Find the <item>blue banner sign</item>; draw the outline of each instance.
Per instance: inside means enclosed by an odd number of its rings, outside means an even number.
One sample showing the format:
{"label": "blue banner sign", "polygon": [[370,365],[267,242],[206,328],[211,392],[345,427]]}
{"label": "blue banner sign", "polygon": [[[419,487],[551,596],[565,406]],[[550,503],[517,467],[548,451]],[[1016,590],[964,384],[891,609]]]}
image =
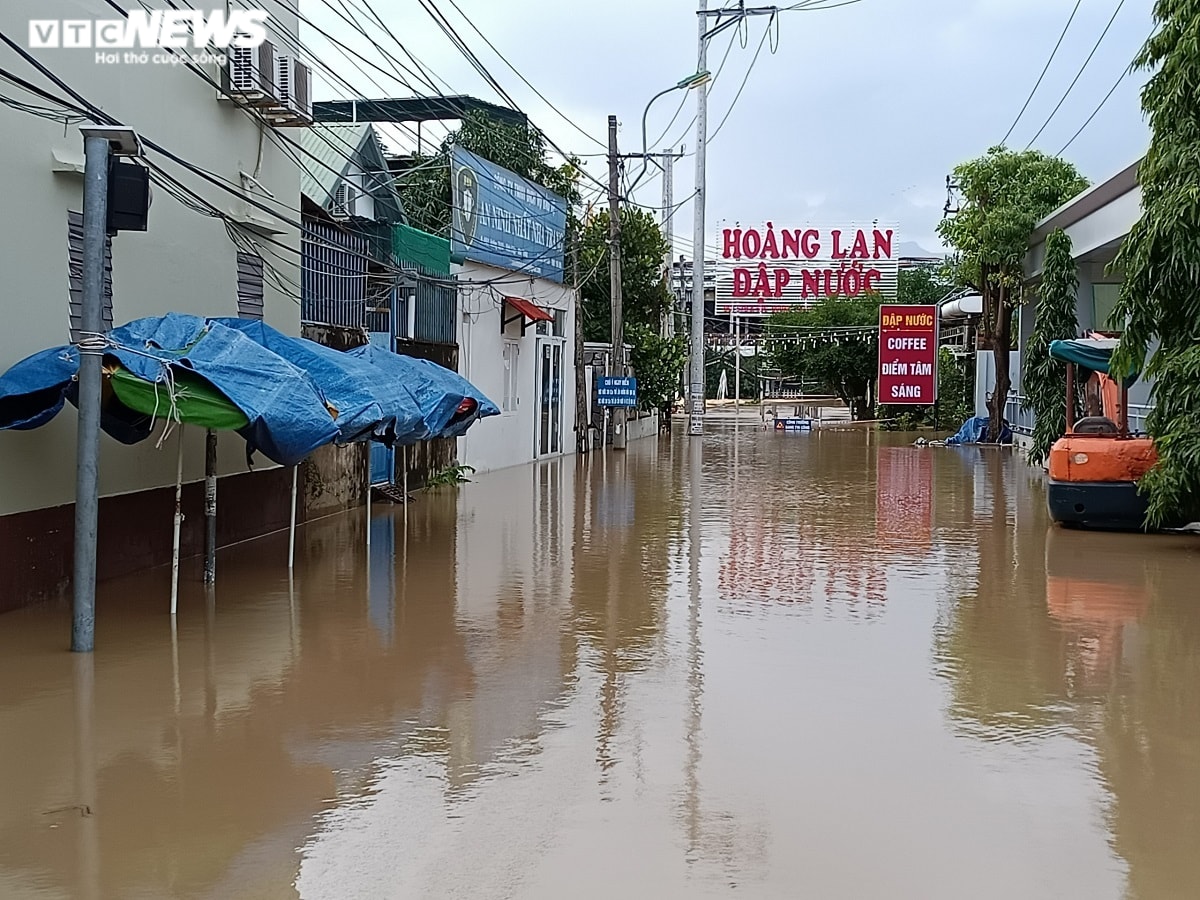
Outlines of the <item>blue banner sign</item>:
{"label": "blue banner sign", "polygon": [[564,280],[564,251],[566,228],[566,201],[551,191],[456,146],[452,155],[452,189],[453,209],[451,235],[452,256],[560,283]]}
{"label": "blue banner sign", "polygon": [[609,407],[637,407],[637,379],[632,377],[618,377],[602,376],[597,379],[597,401],[600,406]]}

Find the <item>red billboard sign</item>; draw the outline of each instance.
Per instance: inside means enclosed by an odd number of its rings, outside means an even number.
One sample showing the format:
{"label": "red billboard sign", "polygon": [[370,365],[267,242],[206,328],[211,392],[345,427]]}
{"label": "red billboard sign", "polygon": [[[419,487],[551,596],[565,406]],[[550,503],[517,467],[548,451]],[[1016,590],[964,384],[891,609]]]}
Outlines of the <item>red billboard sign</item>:
{"label": "red billboard sign", "polygon": [[933,405],[937,398],[938,320],[938,306],[890,305],[886,304],[880,307],[879,363],[878,403],[892,405]]}

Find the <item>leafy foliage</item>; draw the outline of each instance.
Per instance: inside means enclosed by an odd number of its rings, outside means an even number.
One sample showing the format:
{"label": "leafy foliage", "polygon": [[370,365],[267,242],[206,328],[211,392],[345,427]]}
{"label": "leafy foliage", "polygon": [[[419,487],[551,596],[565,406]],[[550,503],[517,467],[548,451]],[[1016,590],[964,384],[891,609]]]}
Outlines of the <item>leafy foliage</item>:
{"label": "leafy foliage", "polygon": [[[1128,321],[1113,366],[1121,371],[1144,371],[1154,378],[1154,409],[1147,426],[1155,441],[1159,462],[1140,484],[1149,501],[1147,525],[1155,528],[1177,518],[1200,519],[1200,182],[1200,106],[1195,101],[1200,72],[1200,0],[1157,0],[1153,14],[1160,27],[1134,60],[1137,68],[1154,71],[1142,93],[1142,105],[1152,128],[1151,146],[1139,169],[1144,214],[1124,243],[1113,265],[1124,272],[1123,290],[1112,320]],[[1146,365],[1149,346],[1156,338],[1160,343]]]}
{"label": "leafy foliage", "polygon": [[1023,385],[1028,404],[1035,414],[1035,426],[1029,460],[1039,466],[1045,461],[1054,442],[1064,433],[1066,426],[1066,363],[1051,358],[1048,347],[1052,341],[1070,339],[1077,336],[1079,326],[1076,313],[1078,282],[1070,238],[1060,229],[1047,237],[1044,269],[1038,296],[1034,328],[1023,357],[1024,365]]}
{"label": "leafy foliage", "polygon": [[883,299],[878,295],[870,294],[848,299],[829,297],[808,310],[794,310],[773,315],[767,320],[766,333],[794,338],[809,331],[814,337],[771,342],[769,348],[772,364],[790,377],[816,381],[826,390],[842,399],[851,410],[855,420],[867,420],[872,413],[867,400],[868,389],[876,375],[878,360],[878,338],[876,333],[868,332],[831,337],[820,337],[820,329],[850,326],[870,326],[878,323],[878,311]]}
{"label": "leafy foliage", "polygon": [[897,302],[902,304],[929,305],[938,303],[952,291],[955,285],[951,276],[937,268],[920,267],[900,270],[898,280]]}
{"label": "leafy foliage", "polygon": [[[621,211],[621,243],[622,300],[625,341],[632,346],[630,363],[638,379],[639,405],[646,409],[664,409],[674,400],[687,357],[686,340],[682,337],[667,339],[660,336],[662,319],[672,308],[674,298],[663,277],[662,267],[668,246],[652,213],[636,208],[624,207]],[[610,214],[605,210],[589,218],[583,225],[580,244],[580,267],[585,276],[580,285],[580,310],[585,341],[611,342]]]}
{"label": "leafy foliage", "polygon": [[1037,222],[1087,187],[1087,182],[1071,163],[1034,151],[1015,152],[998,145],[977,159],[956,166],[953,177],[962,195],[961,211],[939,223],[939,235],[957,250],[956,277],[961,284],[976,287],[983,297],[983,311],[979,336],[995,355],[996,386],[989,400],[992,434],[999,434],[1010,386],[1009,357],[1012,341],[1014,311],[1020,302],[1023,266],[1029,238]]}
{"label": "leafy foliage", "polygon": [[[627,342],[638,327],[658,332],[664,314],[672,308],[673,296],[662,276],[662,269],[668,246],[652,212],[624,206],[621,212],[621,261],[623,312]],[[611,285],[609,277],[610,245],[610,215],[605,209],[584,222],[581,236],[580,269],[588,276],[581,286],[584,337],[586,341],[608,342],[611,338]]]}
{"label": "leafy foliage", "polygon": [[[731,400],[734,396],[736,385],[736,358],[732,348],[710,347],[706,349],[706,397],[717,397],[722,372],[726,373],[727,385],[727,395]],[[765,364],[766,356],[761,352],[756,355],[743,355],[741,363],[741,401],[754,401],[758,399],[760,388],[759,376]]]}
{"label": "leafy foliage", "polygon": [[482,113],[471,112],[456,130],[447,135],[433,155],[414,156],[411,169],[398,177],[397,185],[410,225],[435,235],[448,236],[450,231],[452,198],[450,163],[452,150],[456,145],[547,188],[565,199],[570,210],[581,202],[577,183],[579,168],[578,160],[572,160],[556,168],[545,161],[545,138],[534,128],[496,120]]}
{"label": "leafy foliage", "polygon": [[471,466],[455,464],[447,467],[431,475],[426,481],[425,490],[431,490],[441,486],[451,486],[470,482],[469,474],[474,474],[477,470]]}
{"label": "leafy foliage", "polygon": [[665,410],[671,406],[677,394],[681,375],[688,358],[687,340],[683,335],[670,338],[661,337],[657,330],[636,325],[626,330],[627,341],[632,345],[631,364],[638,381],[639,405],[643,408]]}

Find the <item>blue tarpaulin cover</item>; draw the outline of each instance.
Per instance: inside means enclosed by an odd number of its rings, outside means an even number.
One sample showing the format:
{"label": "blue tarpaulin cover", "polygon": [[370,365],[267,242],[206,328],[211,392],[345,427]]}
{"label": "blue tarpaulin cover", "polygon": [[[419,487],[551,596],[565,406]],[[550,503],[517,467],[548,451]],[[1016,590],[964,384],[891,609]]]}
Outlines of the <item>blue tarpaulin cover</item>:
{"label": "blue tarpaulin cover", "polygon": [[[972,417],[962,426],[958,433],[945,441],[946,445],[950,446],[991,442],[988,435],[989,421],[988,417]],[[1008,426],[1004,424],[999,442],[1001,444],[1011,444],[1013,437],[1012,433]]]}
{"label": "blue tarpaulin cover", "polygon": [[[145,382],[165,383],[172,368],[182,368],[205,379],[248,417],[250,424],[239,431],[251,448],[284,465],[294,465],[322,444],[372,439],[391,444],[410,444],[433,437],[458,437],[480,418],[500,414],[498,407],[459,374],[429,361],[407,357],[370,345],[344,353],[301,338],[290,337],[258,321],[173,314],[140,319],[111,331],[105,355]],[[50,422],[76,394],[79,353],[72,345],[45,350],[14,365],[0,380],[0,429],[30,430]],[[100,422],[106,433],[127,445],[149,437],[154,420],[127,408],[107,392]]]}
{"label": "blue tarpaulin cover", "polygon": [[[347,351],[347,355],[361,359],[374,367],[380,378],[405,384],[416,398],[423,416],[423,427],[420,434],[408,440],[396,439],[402,444],[435,437],[454,437],[462,434],[479,418],[498,415],[501,410],[469,382],[456,373],[429,361],[396,354],[373,345],[367,345]],[[460,414],[459,409],[467,399],[475,401],[475,408],[467,415]]]}
{"label": "blue tarpaulin cover", "polygon": [[[140,319],[111,331],[105,355],[117,359],[128,371],[148,382],[166,383],[171,367],[184,367],[208,381],[244,412],[250,424],[239,432],[251,446],[282,465],[294,465],[315,449],[336,439],[340,433],[322,395],[306,372],[234,329],[194,316],[171,313],[165,316]],[[0,380],[0,428],[30,429],[48,423],[73,395],[79,353],[70,346],[46,350],[14,365]],[[111,416],[101,424],[112,436],[131,442],[129,433],[122,439]]]}
{"label": "blue tarpaulin cover", "polygon": [[338,444],[372,439],[391,444],[402,438],[407,440],[424,429],[424,417],[416,397],[405,383],[379,379],[375,368],[364,360],[306,339],[286,335],[260,321],[230,318],[208,320],[239,330],[256,342],[308,372],[327,400],[337,410]]}

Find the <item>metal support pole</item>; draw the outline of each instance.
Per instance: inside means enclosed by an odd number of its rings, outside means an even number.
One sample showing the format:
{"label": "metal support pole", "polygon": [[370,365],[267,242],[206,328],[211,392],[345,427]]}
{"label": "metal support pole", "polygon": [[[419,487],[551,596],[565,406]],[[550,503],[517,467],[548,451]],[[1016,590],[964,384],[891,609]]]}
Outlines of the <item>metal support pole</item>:
{"label": "metal support pole", "polygon": [[736,418],[740,413],[741,373],[741,326],[740,317],[735,317],[735,396],[734,405]]}
{"label": "metal support pole", "polygon": [[1075,368],[1073,363],[1068,362],[1066,376],[1066,409],[1065,418],[1066,430],[1068,434],[1073,432],[1075,421]]}
{"label": "metal support pole", "polygon": [[173,618],[177,614],[180,553],[181,527],[183,518],[182,511],[182,489],[184,442],[184,426],[180,425],[178,437],[177,466],[177,478],[175,488],[175,507],[173,527],[172,572],[171,600],[170,613]]}
{"label": "metal support pole", "polygon": [[409,499],[408,490],[409,462],[408,455],[408,446],[402,447],[402,491],[404,506],[404,525],[407,532]]}
{"label": "metal support pole", "polygon": [[[702,435],[704,430],[705,398],[704,326],[705,216],[706,182],[707,103],[707,83],[697,85],[696,154],[694,215],[694,255],[692,275],[691,324],[691,376],[689,434],[693,436]],[[697,72],[707,71],[707,0],[700,0],[698,19],[698,53]]]}
{"label": "metal support pole", "polygon": [[291,511],[289,535],[289,546],[288,567],[290,572],[294,567],[295,549],[296,540],[297,518],[298,474],[298,464],[293,469],[291,497]]}
{"label": "metal support pole", "polygon": [[[609,164],[610,261],[611,317],[611,333],[613,356],[613,375],[623,377],[626,373],[625,365],[622,296],[620,197],[620,160],[617,142],[617,118],[611,114],[608,118]],[[627,410],[620,406],[613,408],[613,450],[624,450],[626,446],[626,432]]]}
{"label": "metal support pole", "polygon": [[94,651],[95,599],[98,513],[98,464],[100,433],[101,378],[102,348],[97,341],[103,330],[102,308],[105,242],[107,226],[107,193],[110,146],[107,138],[87,136],[85,140],[85,163],[83,213],[82,330],[83,344],[79,350],[77,462],[73,588],[72,652],[90,652]]}
{"label": "metal support pole", "polygon": [[371,545],[371,523],[372,501],[372,481],[370,448],[368,444],[366,459],[366,545],[369,549]]}
{"label": "metal support pole", "polygon": [[206,433],[205,464],[205,506],[206,528],[204,584],[215,584],[217,539],[217,434],[210,428]]}

